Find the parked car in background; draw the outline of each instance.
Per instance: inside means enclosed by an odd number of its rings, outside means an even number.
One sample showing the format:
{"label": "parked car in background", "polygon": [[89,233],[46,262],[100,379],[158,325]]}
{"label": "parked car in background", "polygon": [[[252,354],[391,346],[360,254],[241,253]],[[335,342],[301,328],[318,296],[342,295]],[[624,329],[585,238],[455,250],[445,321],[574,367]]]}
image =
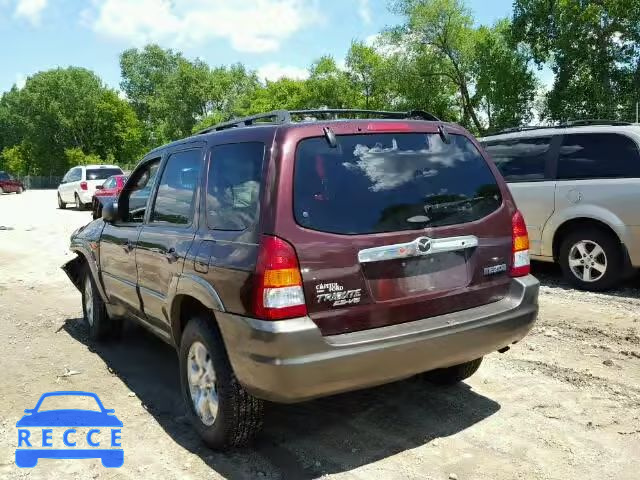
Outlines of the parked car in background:
{"label": "parked car in background", "polygon": [[103,184],[106,179],[114,175],[122,175],[123,171],[119,167],[111,165],[89,165],[85,166],[79,166],[72,168],[66,173],[58,187],[58,207],[62,209],[66,208],[66,204],[75,203],[77,208],[82,209],[88,208],[92,205],[93,197],[96,191],[96,187]]}
{"label": "parked car in background", "polygon": [[587,290],[602,291],[613,287],[640,265],[640,126],[619,122],[584,121],[570,123],[557,127],[523,128],[485,137],[480,140],[507,182],[519,208],[524,216],[530,238],[530,253],[533,259],[559,263],[566,279],[576,287]]}
{"label": "parked car in background", "polygon": [[104,199],[108,198],[111,199],[117,198],[124,186],[128,177],[125,175],[115,175],[110,177],[101,185],[97,185],[92,202],[92,208],[93,218],[95,219],[100,217],[102,213],[102,207]]}
{"label": "parked car in background", "polygon": [[8,173],[0,170],[0,194],[5,193],[10,193],[14,192],[20,195],[25,189],[25,188],[22,182],[16,179]]}
{"label": "parked car in background", "polygon": [[132,174],[115,204],[104,205],[103,217],[74,232],[70,247],[78,256],[62,267],[82,294],[83,313],[91,338],[101,339],[118,331],[121,317],[131,317],[177,348],[182,393],[190,420],[207,445],[222,448],[246,443],[262,426],[263,400],[290,403],[386,383],[418,374],[435,383],[452,384],[472,376],[487,353],[506,350],[530,331],[537,316],[538,281],[529,274],[528,239],[525,225],[500,174],[468,131],[423,112],[403,113],[323,110],[270,112],[214,126],[196,135],[158,148],[147,154]]}

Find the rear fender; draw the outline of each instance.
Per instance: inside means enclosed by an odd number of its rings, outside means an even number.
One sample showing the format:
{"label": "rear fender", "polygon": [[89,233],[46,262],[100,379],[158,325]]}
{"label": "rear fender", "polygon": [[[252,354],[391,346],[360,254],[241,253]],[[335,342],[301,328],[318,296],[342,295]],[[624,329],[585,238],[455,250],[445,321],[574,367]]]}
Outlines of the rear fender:
{"label": "rear fender", "polygon": [[167,302],[169,309],[169,315],[173,339],[178,346],[181,333],[180,318],[180,303],[184,297],[190,297],[195,299],[210,310],[224,312],[225,309],[219,295],[212,285],[196,275],[187,274],[178,276],[175,287],[169,289],[170,293]]}

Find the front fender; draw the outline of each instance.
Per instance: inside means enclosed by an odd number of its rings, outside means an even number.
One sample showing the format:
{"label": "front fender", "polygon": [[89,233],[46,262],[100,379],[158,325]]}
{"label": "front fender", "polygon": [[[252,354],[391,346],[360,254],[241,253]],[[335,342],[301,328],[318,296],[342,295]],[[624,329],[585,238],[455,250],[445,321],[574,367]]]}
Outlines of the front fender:
{"label": "front fender", "polygon": [[66,263],[61,267],[65,272],[75,286],[81,291],[83,287],[82,282],[87,267],[88,267],[100,296],[105,303],[109,303],[100,278],[99,251],[99,243],[104,224],[103,220],[96,220],[78,229],[71,235],[70,244],[70,250],[76,254],[75,258]]}

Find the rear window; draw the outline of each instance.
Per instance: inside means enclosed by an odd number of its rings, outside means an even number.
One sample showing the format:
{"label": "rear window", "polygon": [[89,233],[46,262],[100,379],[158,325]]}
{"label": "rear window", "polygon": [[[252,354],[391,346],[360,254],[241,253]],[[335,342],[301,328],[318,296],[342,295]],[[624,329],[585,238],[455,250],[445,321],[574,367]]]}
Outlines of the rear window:
{"label": "rear window", "polygon": [[588,133],[586,134],[570,134],[565,136],[560,151],[557,175],[558,179],[622,178],[640,178],[640,156],[635,142],[630,138],[619,134],[601,133]]}
{"label": "rear window", "polygon": [[123,173],[121,169],[117,168],[104,168],[100,169],[87,169],[86,174],[86,180],[104,180],[114,175],[120,175]]}
{"label": "rear window", "polygon": [[417,229],[470,222],[481,218],[496,210],[502,203],[500,191],[492,172],[472,142],[462,135],[450,135],[450,144],[444,143],[438,134],[401,134],[350,135],[338,137],[338,148],[330,148],[324,137],[302,140],[297,147],[294,181],[294,212],[297,223],[306,228],[340,234],[364,234]]}

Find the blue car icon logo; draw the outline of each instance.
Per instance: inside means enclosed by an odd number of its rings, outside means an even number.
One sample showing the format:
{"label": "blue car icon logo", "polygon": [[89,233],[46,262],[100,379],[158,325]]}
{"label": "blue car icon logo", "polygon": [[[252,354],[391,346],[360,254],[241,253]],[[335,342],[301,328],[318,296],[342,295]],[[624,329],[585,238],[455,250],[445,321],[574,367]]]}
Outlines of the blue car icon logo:
{"label": "blue car icon logo", "polygon": [[[77,391],[44,392],[34,408],[25,410],[26,414],[17,422],[18,432],[18,447],[15,452],[15,459],[17,467],[26,468],[36,467],[39,458],[60,459],[75,459],[100,458],[103,466],[113,468],[122,466],[124,462],[124,454],[121,442],[121,435],[123,424],[114,414],[114,410],[105,408],[96,393]],[[53,399],[60,403],[67,404],[78,398],[89,402],[94,409],[43,409],[43,402]],[[54,446],[54,441],[58,441],[60,445]],[[65,448],[55,448],[63,444]],[[59,437],[54,439],[54,433]]]}

